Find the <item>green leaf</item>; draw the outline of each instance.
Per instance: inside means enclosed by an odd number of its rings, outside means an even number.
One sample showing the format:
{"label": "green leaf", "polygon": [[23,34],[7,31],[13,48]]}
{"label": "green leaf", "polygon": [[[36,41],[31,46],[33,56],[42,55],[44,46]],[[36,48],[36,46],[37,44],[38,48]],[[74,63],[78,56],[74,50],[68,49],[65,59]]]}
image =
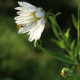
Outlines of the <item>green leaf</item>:
{"label": "green leaf", "polygon": [[57,23],[55,17],[49,16],[49,19],[52,25],[52,29],[55,35],[57,36],[58,35],[56,25],[57,27]]}
{"label": "green leaf", "polygon": [[57,12],[59,13],[55,14],[55,17],[59,16],[61,13],[62,12]]}
{"label": "green leaf", "polygon": [[80,59],[80,41],[77,48],[77,51],[78,55],[76,56],[79,56],[79,61]]}
{"label": "green leaf", "polygon": [[79,43],[79,61],[80,59],[80,41]]}
{"label": "green leaf", "polygon": [[80,61],[80,41],[77,45],[76,49],[75,50],[75,57],[79,59]]}
{"label": "green leaf", "polygon": [[73,50],[76,40],[73,40],[71,44],[71,49]]}
{"label": "green leaf", "polygon": [[64,49],[65,47],[64,42],[62,40],[58,41],[59,40],[52,39],[51,41],[53,42],[61,48]]}
{"label": "green leaf", "polygon": [[78,22],[74,15],[72,13],[72,20],[75,28],[78,29]]}
{"label": "green leaf", "polygon": [[69,36],[70,27],[65,34],[65,36],[68,40]]}
{"label": "green leaf", "polygon": [[55,59],[65,62],[72,64],[75,64],[75,61],[68,56],[63,54],[64,53],[57,53],[47,49],[43,48],[37,43],[37,48],[41,49],[43,51],[48,54],[49,54]]}

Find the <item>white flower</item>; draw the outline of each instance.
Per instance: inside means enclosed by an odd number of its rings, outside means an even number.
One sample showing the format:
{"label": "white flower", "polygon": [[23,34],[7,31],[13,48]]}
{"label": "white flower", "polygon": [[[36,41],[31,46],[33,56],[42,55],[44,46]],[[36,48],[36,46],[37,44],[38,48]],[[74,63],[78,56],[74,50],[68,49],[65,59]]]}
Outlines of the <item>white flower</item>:
{"label": "white flower", "polygon": [[28,35],[30,35],[28,39],[31,43],[34,39],[35,40],[34,45],[36,48],[36,41],[41,37],[41,33],[43,32],[45,25],[45,16],[43,12],[42,13],[41,9],[34,6],[29,3],[25,2],[19,2],[17,3],[21,6],[19,7],[14,8],[17,10],[20,10],[16,13],[20,16],[18,16],[14,18],[16,20],[15,24],[16,22],[19,27],[19,29],[18,33],[21,34],[28,32]]}

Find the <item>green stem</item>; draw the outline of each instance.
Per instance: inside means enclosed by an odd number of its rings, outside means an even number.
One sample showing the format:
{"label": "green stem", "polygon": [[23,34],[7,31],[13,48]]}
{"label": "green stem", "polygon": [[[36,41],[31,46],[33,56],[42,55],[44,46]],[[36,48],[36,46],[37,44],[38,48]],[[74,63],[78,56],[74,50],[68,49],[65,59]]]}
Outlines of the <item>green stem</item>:
{"label": "green stem", "polygon": [[[61,40],[61,39],[58,34],[57,36],[57,33],[55,34],[54,29],[53,21],[49,18],[50,21],[52,26],[53,33],[54,33],[57,38],[59,39],[57,40]],[[46,13],[49,15],[55,16],[53,15],[55,14],[50,13]]]}
{"label": "green stem", "polygon": [[68,79],[64,78],[66,79],[63,80],[70,80]]}
{"label": "green stem", "polygon": [[[70,53],[71,48],[68,42],[67,41],[64,36],[58,24],[57,27],[60,33],[61,33],[61,36],[64,41],[66,45],[66,46],[68,46],[66,47],[66,50],[69,53],[70,56],[72,56],[72,54]],[[67,48],[67,47],[69,47]],[[68,49],[68,48],[70,48]]]}
{"label": "green stem", "polygon": [[[69,54],[71,57],[72,55],[70,52],[71,49],[69,44],[65,38],[58,24],[57,23],[56,18],[55,20],[57,29],[58,29],[61,34],[62,39],[56,34],[55,34],[58,39],[61,40],[63,39],[66,45],[65,51],[66,50]],[[53,27],[52,28],[54,33],[54,26],[53,21],[55,21],[49,18],[50,21]],[[54,18],[54,14],[53,16],[51,12],[51,14]]]}
{"label": "green stem", "polygon": [[78,12],[78,44],[80,40],[80,3],[79,1]]}
{"label": "green stem", "polygon": [[[77,41],[78,39],[77,44],[77,48],[79,48],[80,36],[80,0],[79,0],[78,9],[78,29],[77,30],[78,34],[77,32],[78,38]],[[80,60],[79,49],[77,55],[78,53],[79,57]]]}
{"label": "green stem", "polygon": [[59,26],[57,24],[57,27],[59,31],[61,34],[62,38],[65,42],[68,48],[70,49],[70,45],[69,44],[64,37],[64,36]]}
{"label": "green stem", "polygon": [[[55,21],[56,26],[59,31],[61,34],[62,39],[56,34],[55,34],[58,39],[61,40],[63,39],[65,43],[66,47],[65,50],[70,54],[68,55],[72,56],[72,53],[69,51],[71,51],[71,47],[67,40],[65,38],[58,24],[56,20],[56,16],[60,14],[62,13],[59,13],[55,16],[53,13],[48,13],[46,14],[50,21],[53,27],[52,28],[54,33],[54,26],[53,21]],[[49,19],[50,14],[53,18],[54,17],[55,20],[52,20],[50,17]]]}
{"label": "green stem", "polygon": [[69,50],[70,49],[66,48],[65,49],[69,54],[71,57],[72,55]]}

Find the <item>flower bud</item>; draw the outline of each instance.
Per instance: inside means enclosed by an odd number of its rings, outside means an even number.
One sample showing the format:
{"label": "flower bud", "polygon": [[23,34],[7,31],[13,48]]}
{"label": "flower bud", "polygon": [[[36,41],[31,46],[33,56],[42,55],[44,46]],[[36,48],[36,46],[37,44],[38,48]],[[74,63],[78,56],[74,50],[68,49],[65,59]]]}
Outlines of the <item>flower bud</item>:
{"label": "flower bud", "polygon": [[61,72],[62,77],[66,78],[65,79],[70,77],[72,72],[71,69],[67,68],[63,68]]}

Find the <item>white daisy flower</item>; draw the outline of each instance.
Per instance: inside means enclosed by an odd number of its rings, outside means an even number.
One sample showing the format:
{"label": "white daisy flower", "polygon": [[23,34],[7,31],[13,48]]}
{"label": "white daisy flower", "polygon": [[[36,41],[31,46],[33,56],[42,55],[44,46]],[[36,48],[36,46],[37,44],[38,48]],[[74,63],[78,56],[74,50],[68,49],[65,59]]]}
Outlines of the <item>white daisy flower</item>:
{"label": "white daisy flower", "polygon": [[15,24],[16,22],[17,24],[19,28],[19,29],[18,33],[21,34],[28,32],[28,35],[30,35],[28,39],[31,43],[34,39],[35,40],[34,45],[36,48],[36,42],[39,38],[40,39],[42,31],[43,32],[45,25],[45,16],[43,12],[42,12],[40,8],[34,7],[36,6],[29,4],[31,3],[23,2],[19,2],[17,3],[21,6],[19,7],[14,8],[17,10],[20,10],[16,13],[20,16],[18,16],[14,18],[16,20]]}

